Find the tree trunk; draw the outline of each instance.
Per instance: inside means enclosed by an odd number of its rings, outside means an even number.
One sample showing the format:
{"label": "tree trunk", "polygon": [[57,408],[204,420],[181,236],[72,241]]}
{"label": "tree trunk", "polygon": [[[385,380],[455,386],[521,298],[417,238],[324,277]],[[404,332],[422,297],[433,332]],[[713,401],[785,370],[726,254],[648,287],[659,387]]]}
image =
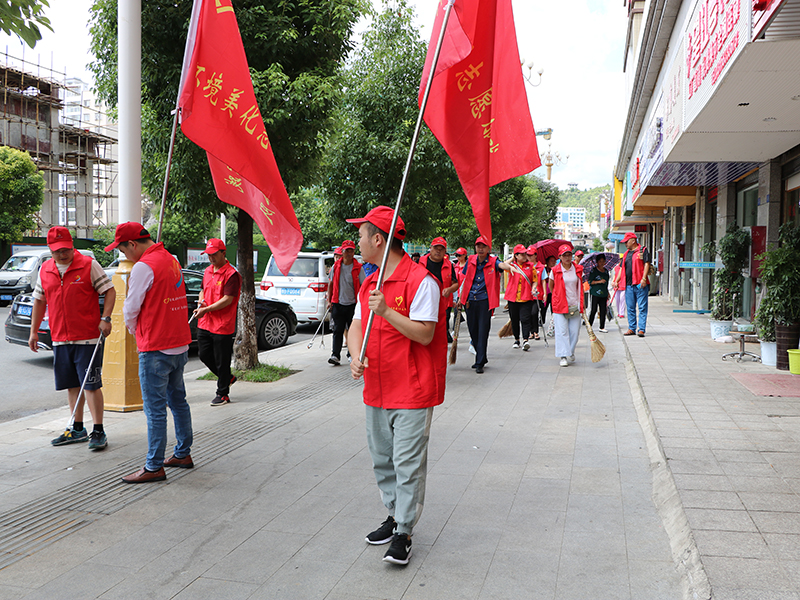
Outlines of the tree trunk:
{"label": "tree trunk", "polygon": [[234,368],[241,370],[247,370],[257,367],[258,360],[257,336],[255,326],[255,297],[253,251],[253,219],[244,211],[239,208],[237,217],[238,231],[238,268],[242,281],[238,312],[238,324],[234,347]]}

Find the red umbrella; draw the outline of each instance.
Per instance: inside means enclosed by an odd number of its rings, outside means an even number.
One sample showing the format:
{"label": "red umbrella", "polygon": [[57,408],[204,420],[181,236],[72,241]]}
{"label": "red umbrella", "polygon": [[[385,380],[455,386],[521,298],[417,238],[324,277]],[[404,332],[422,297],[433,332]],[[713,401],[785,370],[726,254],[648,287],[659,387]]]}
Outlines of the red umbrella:
{"label": "red umbrella", "polygon": [[537,251],[537,261],[544,263],[548,257],[558,257],[558,249],[565,244],[573,248],[573,244],[569,241],[554,239],[538,241],[534,246]]}

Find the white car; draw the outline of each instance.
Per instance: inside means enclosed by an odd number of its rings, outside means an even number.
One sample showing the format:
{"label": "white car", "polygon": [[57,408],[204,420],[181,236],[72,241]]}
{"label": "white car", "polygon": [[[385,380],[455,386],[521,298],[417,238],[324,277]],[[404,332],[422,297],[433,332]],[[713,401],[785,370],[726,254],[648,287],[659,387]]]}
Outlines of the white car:
{"label": "white car", "polygon": [[[11,303],[16,295],[21,293],[30,294],[35,286],[41,265],[52,256],[48,247],[44,246],[40,249],[29,249],[20,251],[11,256],[0,269],[0,306],[5,306]],[[94,258],[94,253],[90,250],[79,250],[82,254]]]}
{"label": "white car", "polygon": [[270,257],[266,270],[256,294],[258,298],[273,299],[290,303],[297,317],[298,323],[317,323],[324,318],[326,310],[326,296],[329,283],[328,272],[335,262],[332,250],[322,252],[300,252],[288,275],[284,276],[275,264],[274,257]]}

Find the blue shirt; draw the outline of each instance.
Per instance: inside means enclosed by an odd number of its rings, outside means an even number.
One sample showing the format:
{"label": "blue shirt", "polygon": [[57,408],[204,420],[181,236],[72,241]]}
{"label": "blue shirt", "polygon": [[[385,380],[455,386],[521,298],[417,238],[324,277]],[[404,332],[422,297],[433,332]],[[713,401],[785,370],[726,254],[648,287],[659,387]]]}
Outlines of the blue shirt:
{"label": "blue shirt", "polygon": [[[488,300],[488,292],[486,288],[486,284],[484,274],[484,268],[488,262],[489,256],[482,262],[478,260],[476,263],[476,271],[468,297],[468,301],[475,301]],[[466,275],[468,267],[468,264],[463,268],[462,273]]]}

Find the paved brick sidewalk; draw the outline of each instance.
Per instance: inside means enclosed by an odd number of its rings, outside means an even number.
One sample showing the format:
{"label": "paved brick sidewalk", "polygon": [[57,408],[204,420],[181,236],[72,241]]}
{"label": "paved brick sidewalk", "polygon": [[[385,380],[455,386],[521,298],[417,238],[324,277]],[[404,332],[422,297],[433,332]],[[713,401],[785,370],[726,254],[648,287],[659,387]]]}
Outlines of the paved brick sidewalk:
{"label": "paved brick sidewalk", "polygon": [[[653,502],[652,431],[643,434],[622,338],[612,324],[604,361],[591,364],[585,332],[580,342],[577,365],[560,369],[552,351],[537,341],[529,353],[511,349],[510,341],[491,337],[487,370],[482,376],[470,369],[471,358],[462,340],[459,362],[449,370],[446,403],[435,410],[426,505],[415,535],[412,562],[403,569],[381,562],[385,547],[367,547],[363,536],[385,518],[366,450],[361,390],[347,381],[345,367],[328,367],[326,349],[295,347],[271,352],[270,359],[303,371],[276,384],[236,383],[231,406],[209,408],[214,383],[186,378],[196,431],[195,470],[170,473],[168,482],[131,487],[116,483],[118,474],[142,462],[145,449],[145,422],[142,413],[108,416],[109,449],[93,455],[82,446],[51,448],[48,443],[68,418],[64,409],[0,425],[0,551],[8,564],[0,570],[0,598],[116,598],[273,598],[345,600],[388,599],[680,599],[682,565],[677,566],[661,516]],[[26,527],[50,527],[50,539],[24,539]],[[652,334],[632,354],[658,342],[656,322]],[[131,496],[130,487],[143,488],[140,497]],[[504,319],[498,316],[492,327],[496,333]],[[52,534],[54,524],[71,524]]]}

